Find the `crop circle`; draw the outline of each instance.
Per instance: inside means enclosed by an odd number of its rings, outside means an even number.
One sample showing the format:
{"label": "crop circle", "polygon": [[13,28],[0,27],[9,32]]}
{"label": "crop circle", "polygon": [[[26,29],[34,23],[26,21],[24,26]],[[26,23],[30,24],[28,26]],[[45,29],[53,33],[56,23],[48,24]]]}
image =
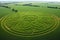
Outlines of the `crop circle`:
{"label": "crop circle", "polygon": [[28,37],[32,37],[44,35],[49,33],[55,30],[58,26],[59,22],[58,17],[54,15],[50,15],[49,13],[49,15],[45,14],[27,14],[29,13],[25,14],[25,12],[23,16],[21,13],[17,13],[17,14],[8,15],[2,18],[1,25],[3,29],[7,31],[7,32],[17,36]]}

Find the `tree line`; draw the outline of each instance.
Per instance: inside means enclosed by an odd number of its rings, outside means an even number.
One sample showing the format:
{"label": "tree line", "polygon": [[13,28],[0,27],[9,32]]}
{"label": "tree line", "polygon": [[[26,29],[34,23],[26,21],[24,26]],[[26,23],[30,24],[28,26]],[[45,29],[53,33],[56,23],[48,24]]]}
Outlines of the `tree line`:
{"label": "tree line", "polygon": [[23,4],[23,6],[30,6],[37,7],[41,7],[37,5],[33,5],[30,3],[28,4]]}
{"label": "tree line", "polygon": [[11,7],[7,6],[0,6],[1,7],[7,8],[12,10],[12,11],[17,12],[19,11],[13,8],[11,9]]}
{"label": "tree line", "polygon": [[60,8],[51,6],[47,6],[47,8],[59,9],[60,9]]}

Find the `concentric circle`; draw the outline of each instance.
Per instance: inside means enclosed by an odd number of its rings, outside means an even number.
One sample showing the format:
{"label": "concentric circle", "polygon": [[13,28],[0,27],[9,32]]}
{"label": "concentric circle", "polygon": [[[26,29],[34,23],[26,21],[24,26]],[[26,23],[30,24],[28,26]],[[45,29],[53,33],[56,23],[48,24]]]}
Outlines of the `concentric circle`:
{"label": "concentric circle", "polygon": [[25,13],[27,14],[23,13],[18,13],[16,14],[8,15],[2,18],[1,25],[3,29],[7,31],[7,32],[17,36],[28,37],[32,37],[44,35],[49,33],[53,31],[58,27],[59,21],[57,16],[52,15],[48,14],[50,15],[46,14],[41,14],[43,13],[39,14],[41,13],[33,14]]}

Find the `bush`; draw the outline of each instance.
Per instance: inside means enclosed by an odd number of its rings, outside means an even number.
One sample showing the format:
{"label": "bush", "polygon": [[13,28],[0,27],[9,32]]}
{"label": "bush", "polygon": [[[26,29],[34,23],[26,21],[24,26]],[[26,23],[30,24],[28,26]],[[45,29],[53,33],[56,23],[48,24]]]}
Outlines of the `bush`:
{"label": "bush", "polygon": [[17,12],[18,12],[18,10],[12,9],[12,11]]}

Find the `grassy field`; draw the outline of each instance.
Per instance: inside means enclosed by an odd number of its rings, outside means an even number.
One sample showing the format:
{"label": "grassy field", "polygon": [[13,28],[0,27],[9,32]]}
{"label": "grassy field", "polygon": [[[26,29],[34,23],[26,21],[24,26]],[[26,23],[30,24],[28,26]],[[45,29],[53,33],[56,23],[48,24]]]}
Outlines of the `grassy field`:
{"label": "grassy field", "polygon": [[[23,3],[18,3],[14,4],[16,3],[8,4],[6,4],[2,6],[7,6],[11,8],[1,7],[0,8],[0,39],[2,40],[6,39],[4,40],[59,40],[60,38],[59,39],[60,35],[60,24],[59,26],[60,22],[60,9],[58,9],[60,6],[60,5],[59,5],[56,3],[38,3],[34,2],[30,3],[29,2],[25,3],[21,2]],[[47,6],[58,7],[56,8],[48,8]]]}

